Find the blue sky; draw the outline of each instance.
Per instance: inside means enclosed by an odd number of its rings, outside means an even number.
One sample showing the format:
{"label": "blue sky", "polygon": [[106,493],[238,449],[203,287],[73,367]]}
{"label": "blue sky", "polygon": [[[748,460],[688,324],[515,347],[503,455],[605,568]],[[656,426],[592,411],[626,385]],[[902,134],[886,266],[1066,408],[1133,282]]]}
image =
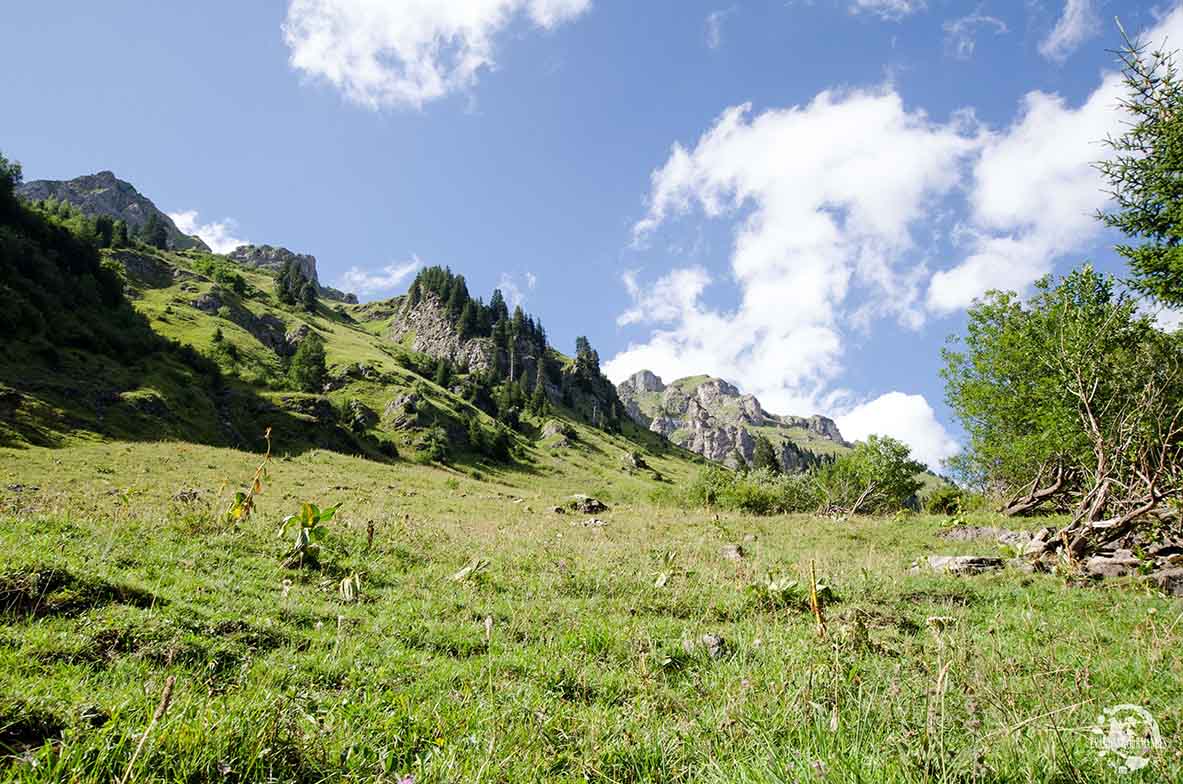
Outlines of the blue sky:
{"label": "blue sky", "polygon": [[955,451],[959,431],[943,401],[939,354],[946,337],[963,329],[965,305],[991,285],[1021,289],[1046,271],[1064,271],[1085,258],[1118,272],[1110,237],[1088,216],[1105,202],[1090,163],[1106,153],[1097,141],[1117,126],[1114,15],[1132,32],[1183,41],[1183,12],[1168,4],[1090,0],[963,3],[937,0],[708,0],[307,0],[187,4],[45,0],[6,7],[0,62],[4,153],[23,162],[27,178],[66,178],[110,168],[220,249],[242,242],[279,244],[318,256],[321,279],[375,299],[403,292],[415,264],[445,264],[465,274],[474,293],[502,286],[542,320],[559,349],[586,333],[616,379],[647,366],[667,379],[702,372],[728,377],[776,412],[835,415],[849,438],[882,431],[904,438],[931,464]]}

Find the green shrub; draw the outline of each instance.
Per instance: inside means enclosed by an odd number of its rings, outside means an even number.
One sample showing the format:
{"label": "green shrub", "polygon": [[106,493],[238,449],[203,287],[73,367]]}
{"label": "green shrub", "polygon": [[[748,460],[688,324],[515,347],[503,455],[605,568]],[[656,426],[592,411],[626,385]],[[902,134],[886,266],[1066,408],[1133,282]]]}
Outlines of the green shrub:
{"label": "green shrub", "polygon": [[915,506],[917,493],[923,484],[914,477],[925,470],[925,466],[911,458],[909,446],[889,437],[872,435],[864,442],[860,443],[850,452],[839,457],[833,462],[819,467],[815,472],[817,483],[824,499],[823,506],[849,514],[884,514]]}
{"label": "green shrub", "polygon": [[937,488],[924,499],[924,510],[930,514],[951,515],[962,511],[965,492],[956,486],[950,485],[944,485]]}

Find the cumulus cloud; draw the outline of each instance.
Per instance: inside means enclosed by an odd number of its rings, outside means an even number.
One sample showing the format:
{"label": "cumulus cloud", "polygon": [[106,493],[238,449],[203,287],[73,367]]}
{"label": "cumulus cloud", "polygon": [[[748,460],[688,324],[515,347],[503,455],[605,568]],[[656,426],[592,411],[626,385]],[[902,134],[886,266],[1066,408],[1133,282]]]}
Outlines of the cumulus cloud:
{"label": "cumulus cloud", "polygon": [[1114,107],[1122,89],[1119,75],[1109,73],[1081,107],[1070,107],[1061,97],[1036,91],[1024,97],[1019,119],[1007,130],[989,136],[975,165],[970,193],[973,226],[964,233],[971,238],[966,258],[952,269],[935,273],[926,298],[933,311],[948,312],[967,306],[975,298],[990,288],[1023,289],[1049,271],[1057,257],[1089,247],[1103,229],[1094,214],[1108,202],[1093,162],[1105,158],[1111,152],[1098,141],[1111,131],[1118,131],[1121,119]]}
{"label": "cumulus cloud", "polygon": [[926,8],[925,0],[855,0],[850,7],[851,13],[872,13],[887,21],[897,21]]}
{"label": "cumulus cloud", "polygon": [[1057,62],[1063,62],[1083,43],[1099,31],[1099,21],[1094,8],[1093,0],[1066,0],[1064,9],[1057,23],[1047,36],[1039,43],[1039,52],[1044,58]]}
{"label": "cumulus cloud", "polygon": [[339,278],[336,285],[340,290],[356,293],[360,296],[368,296],[393,293],[405,279],[422,266],[420,259],[413,254],[411,260],[398,264],[389,264],[377,270],[367,270],[354,265]]}
{"label": "cumulus cloud", "polygon": [[481,70],[495,67],[494,41],[516,18],[524,18],[540,29],[551,30],[580,16],[590,8],[592,0],[291,0],[282,30],[293,67],[308,76],[328,82],[352,102],[374,109],[401,106],[421,107],[424,103],[473,86]]}
{"label": "cumulus cloud", "polygon": [[[653,273],[631,271],[622,278],[631,303],[618,317],[618,325],[647,332],[604,365],[615,381],[645,367],[669,379],[704,372],[736,380],[776,412],[840,411],[850,395],[841,388],[846,333],[887,317],[915,330],[934,314],[955,313],[991,288],[1023,290],[1064,257],[1090,248],[1104,228],[1093,214],[1107,203],[1102,181],[1092,164],[1109,152],[1099,141],[1120,128],[1120,77],[1110,71],[1083,102],[1075,106],[1060,96],[1035,90],[1024,97],[1011,124],[991,130],[966,109],[946,121],[934,121],[919,109],[907,108],[890,84],[879,89],[822,92],[806,105],[753,113],[747,104],[726,109],[694,145],[674,144],[664,163],[652,173],[646,212],[633,227],[633,250],[649,254],[668,243],[650,242],[653,235],[699,216],[731,225],[729,275],[679,261]],[[922,398],[899,392],[847,412],[854,432],[872,414],[896,406],[914,434],[900,430],[882,431],[905,439],[935,465],[954,448]],[[1152,43],[1183,38],[1183,5],[1142,37]],[[1173,324],[1174,315],[1164,314],[1160,323]]]}
{"label": "cumulus cloud", "polygon": [[923,396],[893,391],[855,407],[835,419],[843,436],[849,440],[863,440],[872,435],[888,435],[910,445],[914,457],[928,465],[931,470],[939,471],[944,461],[959,452],[958,444],[936,417],[935,412]]}
{"label": "cumulus cloud", "polygon": [[229,253],[241,245],[249,244],[248,240],[234,236],[237,230],[237,222],[230,218],[226,218],[221,221],[202,223],[197,210],[188,210],[168,214],[179,230],[185,234],[199,236],[214,253],[224,254]]}
{"label": "cumulus cloud", "polygon": [[941,124],[905,107],[899,95],[888,89],[822,93],[807,105],[752,114],[748,104],[727,109],[692,149],[675,144],[664,166],[653,173],[648,212],[633,228],[639,246],[664,223],[691,212],[734,219],[730,277],[739,287],[739,303],[732,311],[709,307],[702,296],[714,281],[702,267],[683,267],[644,283],[636,272],[624,277],[633,304],[620,318],[620,324],[652,324],[653,330],[645,342],[633,344],[604,366],[611,377],[622,378],[644,367],[672,377],[705,371],[740,380],[774,410],[807,412],[822,404],[822,389],[840,369],[842,308],[852,288],[865,293],[877,311],[914,326],[923,318],[921,280],[898,262],[915,247],[911,227],[934,201],[958,185],[963,161],[977,143],[962,116]]}
{"label": "cumulus cloud", "polygon": [[996,36],[1008,33],[1008,27],[1004,21],[996,17],[975,13],[953,20],[946,21],[943,26],[945,34],[945,44],[947,53],[958,59],[966,60],[971,58],[975,50],[977,29],[983,27],[992,29]]}

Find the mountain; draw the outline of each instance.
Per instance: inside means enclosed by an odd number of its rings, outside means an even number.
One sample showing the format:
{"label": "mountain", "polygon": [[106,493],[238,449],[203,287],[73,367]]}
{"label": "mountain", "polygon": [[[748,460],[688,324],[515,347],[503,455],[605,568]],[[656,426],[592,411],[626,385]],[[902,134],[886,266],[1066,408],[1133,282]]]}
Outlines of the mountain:
{"label": "mountain", "polygon": [[230,252],[226,257],[237,263],[277,273],[290,262],[295,264],[302,277],[312,281],[322,297],[349,304],[357,304],[358,300],[355,294],[342,292],[334,288],[321,284],[318,277],[316,258],[309,254],[298,254],[286,248],[267,245],[243,245]]}
{"label": "mountain", "polygon": [[640,425],[664,436],[674,443],[715,461],[736,465],[736,452],[748,463],[752,460],[756,437],[762,435],[771,441],[785,471],[798,471],[816,462],[823,456],[842,452],[850,447],[832,420],[822,416],[803,417],[774,415],[765,411],[755,396],[741,393],[735,386],[722,379],[703,375],[679,379],[667,385],[653,372],[642,370],[620,383],[616,388],[629,416]]}
{"label": "mountain", "polygon": [[[0,326],[7,339],[0,360],[0,446],[63,445],[79,440],[172,441],[255,449],[266,427],[283,453],[322,448],[386,462],[396,459],[495,470],[538,470],[628,474],[641,483],[657,480],[645,464],[657,457],[665,472],[691,472],[696,457],[633,423],[585,340],[573,358],[550,346],[540,323],[519,308],[511,313],[497,292],[489,305],[468,295],[462,276],[435,267],[422,271],[405,295],[374,304],[320,301],[287,305],[279,299],[275,268],[295,255],[283,248],[239,252],[237,260],[203,251],[160,249],[135,241],[120,247],[96,247],[93,219],[0,192],[0,288],[7,299]],[[323,346],[323,371],[311,377],[290,372],[313,337]]]}
{"label": "mountain", "polygon": [[68,203],[78,208],[88,217],[107,216],[117,220],[122,219],[133,233],[142,227],[154,213],[166,229],[169,248],[174,249],[197,249],[209,252],[208,246],[198,237],[183,234],[168,215],[157,208],[152,201],[141,194],[129,183],[119,179],[110,171],[103,171],[96,174],[81,176],[68,181],[36,180],[27,182],[17,187],[15,192],[18,197],[27,201],[39,201],[51,198]]}

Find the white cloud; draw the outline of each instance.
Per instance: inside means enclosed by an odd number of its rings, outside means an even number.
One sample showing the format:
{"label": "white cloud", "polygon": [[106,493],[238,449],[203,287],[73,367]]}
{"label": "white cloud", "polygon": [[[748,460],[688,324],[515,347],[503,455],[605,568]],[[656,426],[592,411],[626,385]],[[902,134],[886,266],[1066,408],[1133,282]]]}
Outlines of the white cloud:
{"label": "white cloud", "polygon": [[524,305],[528,298],[528,292],[534,290],[537,284],[537,277],[532,273],[528,271],[522,274],[523,285],[518,283],[517,276],[504,271],[500,277],[497,286],[501,291],[511,309],[520,305]]}
{"label": "white cloud", "polygon": [[[1106,72],[1083,104],[1073,106],[1060,96],[1036,91],[1025,96],[1010,126],[990,131],[967,109],[946,122],[935,122],[919,110],[906,108],[890,84],[875,90],[824,91],[806,105],[753,114],[747,105],[728,108],[694,145],[674,144],[664,164],[652,174],[647,213],[633,226],[633,249],[651,253],[650,238],[676,221],[697,215],[729,221],[732,231],[729,276],[679,261],[651,276],[632,271],[623,277],[632,304],[617,318],[619,326],[647,326],[647,333],[604,365],[615,381],[645,367],[669,379],[703,372],[736,380],[776,411],[798,414],[837,408],[850,397],[839,387],[846,333],[888,316],[908,328],[920,328],[927,316],[958,311],[990,288],[1025,289],[1064,256],[1088,249],[1104,229],[1093,213],[1107,204],[1102,180],[1091,164],[1108,153],[1099,140],[1120,129],[1120,76]],[[910,436],[929,460],[947,456],[952,441],[925,423],[919,404],[912,402],[914,428],[928,437]],[[1183,39],[1182,5],[1143,37],[1153,42]],[[953,242],[952,259],[940,245],[946,236]]]}
{"label": "white cloud", "polygon": [[850,7],[852,13],[866,12],[874,14],[887,21],[897,21],[914,13],[924,10],[926,6],[925,0],[855,0]]}
{"label": "white cloud", "polygon": [[711,49],[716,49],[720,47],[722,43],[722,29],[723,23],[727,16],[735,12],[736,8],[734,6],[729,8],[710,12],[706,18],[705,23],[705,38],[707,47]]}
{"label": "white cloud", "polygon": [[915,458],[925,463],[934,471],[940,471],[943,461],[960,451],[958,445],[942,424],[936,419],[935,412],[923,396],[893,391],[856,407],[835,419],[845,439],[862,441],[872,434],[891,436],[909,445]]}
{"label": "white cloud", "polygon": [[1092,164],[1110,153],[1100,142],[1109,132],[1118,130],[1121,117],[1114,107],[1121,91],[1120,77],[1110,72],[1080,108],[1069,107],[1061,97],[1036,91],[1024,97],[1020,118],[1007,130],[989,136],[975,165],[969,194],[973,227],[965,232],[972,237],[965,260],[952,269],[935,273],[927,295],[928,306],[938,312],[950,312],[969,305],[975,297],[992,288],[1021,290],[1051,270],[1056,258],[1087,248],[1104,229],[1094,214],[1108,202],[1099,176]]}
{"label": "white cloud", "polygon": [[1099,31],[1099,21],[1093,5],[1093,0],[1066,0],[1063,12],[1055,26],[1039,45],[1039,53],[1047,59],[1058,62],[1062,62],[1083,43]]}
{"label": "white cloud", "polygon": [[516,18],[523,17],[546,31],[576,18],[591,8],[591,0],[291,0],[282,30],[293,67],[311,77],[326,80],[353,102],[373,109],[398,106],[421,107],[424,103],[473,86],[481,70],[494,68],[494,41]]}
{"label": "white cloud", "polygon": [[[963,232],[971,238],[965,259],[954,268],[934,273],[926,299],[931,310],[944,313],[963,308],[990,288],[1021,290],[1051,270],[1056,259],[1088,249],[1104,229],[1094,214],[1108,203],[1104,182],[1092,164],[1110,156],[1112,151],[1099,140],[1122,133],[1126,119],[1116,107],[1123,90],[1120,74],[1108,71],[1082,105],[1073,108],[1060,96],[1033,90],[1024,97],[1018,119],[1007,130],[987,136],[969,185],[972,225]],[[1140,37],[1153,44],[1183,39],[1183,6],[1178,6]]]}
{"label": "white cloud", "polygon": [[213,252],[221,254],[229,253],[241,245],[249,244],[248,240],[236,237],[232,234],[237,231],[237,222],[230,218],[202,224],[197,210],[188,210],[167,214],[182,233],[200,237]]}
{"label": "white cloud", "polygon": [[971,59],[976,46],[976,28],[981,27],[993,28],[993,32],[997,35],[1007,34],[1008,30],[1006,23],[1002,20],[996,17],[975,13],[953,20],[946,21],[943,26],[946,38],[945,43],[947,52],[958,59]]}
{"label": "white cloud", "polygon": [[412,254],[412,259],[400,264],[389,264],[376,271],[366,270],[354,265],[340,277],[336,284],[337,288],[363,296],[392,293],[405,279],[422,266],[420,259]]}
{"label": "white cloud", "polygon": [[676,143],[665,165],[653,173],[648,214],[634,226],[635,244],[642,245],[651,232],[676,216],[699,210],[709,217],[729,216],[736,220],[730,267],[741,298],[730,312],[707,306],[701,297],[712,282],[706,271],[698,267],[678,268],[645,285],[632,273],[624,279],[634,305],[619,318],[622,324],[652,323],[656,328],[644,343],[632,344],[604,367],[612,378],[621,378],[644,367],[671,377],[704,372],[740,380],[774,410],[806,413],[822,403],[822,389],[840,369],[842,346],[840,331],[846,297],[853,288],[866,294],[873,307],[913,326],[922,319],[920,279],[898,262],[914,249],[911,227],[934,201],[959,183],[961,162],[978,144],[962,118],[935,124],[921,112],[908,112],[896,92],[881,90],[821,93],[805,107],[769,110],[753,117],[747,104],[727,109],[691,150]]}

